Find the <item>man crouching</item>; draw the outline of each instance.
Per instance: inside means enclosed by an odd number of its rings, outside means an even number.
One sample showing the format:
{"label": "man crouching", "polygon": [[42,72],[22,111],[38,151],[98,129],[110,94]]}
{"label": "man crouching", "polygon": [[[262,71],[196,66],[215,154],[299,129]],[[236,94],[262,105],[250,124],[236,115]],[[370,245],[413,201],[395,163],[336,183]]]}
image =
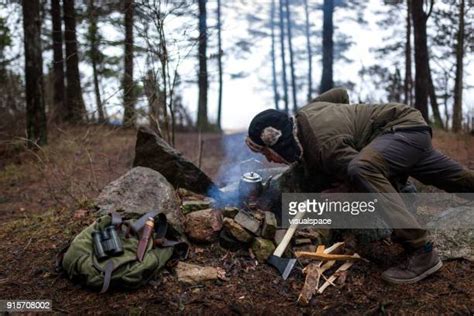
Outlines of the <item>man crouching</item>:
{"label": "man crouching", "polygon": [[[396,178],[411,176],[425,184],[433,185],[448,192],[460,193],[474,192],[474,172],[464,168],[458,163],[434,149],[431,142],[431,130],[419,111],[405,104],[391,103],[379,105],[357,104],[349,104],[348,92],[343,89],[332,89],[299,110],[294,117],[289,117],[286,113],[270,109],[257,114],[250,124],[246,141],[251,150],[261,153],[270,161],[287,164],[302,163],[309,173],[314,175],[323,174],[349,184],[356,192],[381,193],[398,193],[390,180]],[[408,254],[407,261],[396,267],[390,268],[381,274],[384,280],[397,284],[418,282],[441,268],[443,263],[427,238],[427,231],[421,228],[414,217],[407,209],[401,197],[397,194],[389,194],[393,199],[390,203],[390,209],[384,214],[387,221],[395,227],[415,227],[408,229],[393,229],[393,239],[401,244]]]}

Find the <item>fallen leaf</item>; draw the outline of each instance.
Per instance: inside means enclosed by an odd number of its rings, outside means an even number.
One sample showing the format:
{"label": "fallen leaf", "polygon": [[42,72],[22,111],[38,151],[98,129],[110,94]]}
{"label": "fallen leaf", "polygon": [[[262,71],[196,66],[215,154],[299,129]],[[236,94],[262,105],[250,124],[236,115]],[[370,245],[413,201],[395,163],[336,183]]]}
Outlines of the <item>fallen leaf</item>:
{"label": "fallen leaf", "polygon": [[75,211],[73,217],[75,219],[80,219],[84,217],[88,214],[88,210],[84,209],[79,209]]}

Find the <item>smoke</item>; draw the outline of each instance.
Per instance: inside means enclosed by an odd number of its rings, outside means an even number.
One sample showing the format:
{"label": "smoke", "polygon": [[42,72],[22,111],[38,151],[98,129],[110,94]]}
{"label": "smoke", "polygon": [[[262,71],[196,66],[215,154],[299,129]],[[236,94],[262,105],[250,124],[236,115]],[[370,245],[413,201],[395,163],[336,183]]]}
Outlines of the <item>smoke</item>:
{"label": "smoke", "polygon": [[239,180],[243,173],[263,168],[264,164],[262,161],[263,156],[252,152],[246,145],[245,142],[246,133],[235,133],[237,134],[224,135],[221,140],[221,147],[224,152],[224,159],[215,178],[216,183],[218,183],[223,186],[228,185]]}
{"label": "smoke", "polygon": [[214,199],[219,206],[230,205],[238,205],[241,203],[238,188],[239,180],[244,173],[264,168],[264,164],[261,160],[263,156],[253,153],[245,144],[246,133],[235,133],[237,134],[223,135],[220,141],[220,146],[224,153],[224,157],[223,158],[217,174],[215,177],[215,182],[221,186],[221,188],[210,188],[207,195]]}
{"label": "smoke", "polygon": [[276,166],[265,161],[262,155],[254,153],[246,146],[245,141],[246,133],[236,133],[238,134],[224,135],[221,140],[221,147],[224,152],[224,158],[214,181],[219,184],[221,188],[210,188],[208,192],[208,196],[214,199],[217,207],[230,206],[238,206],[242,205],[242,198],[239,194],[239,182],[243,174],[251,171],[256,172],[262,177],[264,184],[271,177],[283,173],[289,166]]}

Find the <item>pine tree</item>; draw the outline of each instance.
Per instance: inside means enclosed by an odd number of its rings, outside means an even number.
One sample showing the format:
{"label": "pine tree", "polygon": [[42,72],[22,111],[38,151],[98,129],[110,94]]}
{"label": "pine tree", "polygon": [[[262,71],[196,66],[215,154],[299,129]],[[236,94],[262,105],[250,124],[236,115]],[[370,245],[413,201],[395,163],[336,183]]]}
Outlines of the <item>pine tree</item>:
{"label": "pine tree", "polygon": [[334,27],[333,22],[334,4],[334,0],[324,0],[323,9],[323,30],[322,43],[323,41],[322,73],[320,87],[320,93],[324,93],[334,87],[333,74],[333,69],[334,47],[333,37]]}
{"label": "pine tree", "polygon": [[98,68],[100,63],[103,58],[99,47],[99,42],[98,25],[97,27],[98,14],[97,9],[95,5],[94,0],[89,0],[88,13],[89,21],[89,25],[88,36],[90,47],[89,56],[92,67],[93,74],[93,78],[94,92],[96,101],[96,105],[98,113],[98,123],[105,123],[105,118],[101,96],[99,84],[99,72]]}
{"label": "pine tree", "polygon": [[63,34],[62,29],[61,6],[60,0],[51,0],[52,35],[53,59],[53,65],[54,93],[53,97],[54,117],[58,119],[63,119],[67,114],[67,110],[65,106],[65,88],[63,48]]}
{"label": "pine tree", "polygon": [[284,109],[287,114],[289,112],[288,95],[288,87],[286,71],[287,64],[286,66],[285,49],[285,28],[284,9],[284,5],[283,0],[279,0],[279,17],[280,39],[281,52],[282,68],[282,82],[284,94],[283,100],[284,102]]}
{"label": "pine tree", "polygon": [[135,109],[135,89],[133,76],[134,62],[134,33],[133,35],[134,4],[133,0],[125,0],[123,3],[125,32],[124,63],[124,72],[122,84],[123,92],[124,114],[123,121],[123,125],[127,127],[134,127],[136,118]]}
{"label": "pine tree", "polygon": [[43,145],[47,144],[47,130],[44,95],[43,76],[42,68],[43,66],[41,40],[41,28],[40,5],[39,0],[25,0],[22,2],[23,16],[24,42],[25,64],[26,103],[27,107],[26,111],[27,127],[28,146],[33,148],[34,144]]}
{"label": "pine tree", "polygon": [[453,121],[452,126],[454,132],[459,132],[462,128],[462,108],[463,80],[463,68],[464,46],[464,24],[465,4],[464,0],[461,0],[459,7],[459,25],[457,33],[456,56],[456,71],[454,91]]}
{"label": "pine tree", "polygon": [[66,79],[67,83],[66,94],[66,100],[67,114],[65,119],[72,122],[79,122],[83,120],[85,115],[85,107],[82,94],[79,69],[79,60],[77,44],[76,29],[76,22],[74,0],[63,0],[64,19],[65,29],[64,35],[66,50]]}
{"label": "pine tree", "polygon": [[199,130],[203,131],[208,128],[207,102],[208,84],[207,61],[207,17],[206,4],[207,0],[199,0],[199,41],[198,45],[199,55],[198,54],[199,62],[199,89],[198,110],[197,125]]}
{"label": "pine tree", "polygon": [[222,111],[222,107],[223,85],[223,74],[222,57],[223,53],[222,48],[222,41],[221,28],[222,30],[221,21],[221,0],[217,0],[217,19],[218,41],[218,55],[217,53],[218,61],[218,73],[219,79],[218,102],[218,106],[217,125],[220,131],[222,128],[221,119]]}

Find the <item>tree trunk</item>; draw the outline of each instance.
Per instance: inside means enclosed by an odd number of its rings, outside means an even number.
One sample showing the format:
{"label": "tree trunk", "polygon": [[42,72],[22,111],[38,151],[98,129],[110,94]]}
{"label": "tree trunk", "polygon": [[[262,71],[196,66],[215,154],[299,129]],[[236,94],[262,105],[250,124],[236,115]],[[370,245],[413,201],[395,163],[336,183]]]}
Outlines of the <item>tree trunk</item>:
{"label": "tree trunk", "polygon": [[411,0],[407,0],[407,5],[406,28],[406,33],[405,56],[405,69],[404,92],[404,100],[405,104],[412,105],[412,73],[411,69],[412,65],[411,56],[411,27],[412,29],[411,22]]}
{"label": "tree trunk", "polygon": [[221,0],[217,0],[217,18],[218,40],[218,67],[219,81],[218,104],[218,108],[217,125],[220,131],[222,128],[221,116],[222,114],[222,101],[223,85],[223,81],[222,58],[222,53],[223,53],[222,49],[221,26]]}
{"label": "tree trunk", "polygon": [[309,15],[308,0],[304,0],[305,20],[305,28],[306,42],[308,57],[308,86],[307,101],[310,101],[312,98],[312,91],[313,87],[312,78],[312,51],[310,37],[311,39],[310,26],[309,19]]}
{"label": "tree trunk", "polygon": [[293,112],[296,113],[298,105],[297,102],[296,93],[297,95],[296,87],[295,68],[293,48],[292,41],[292,34],[291,15],[289,1],[291,0],[285,0],[286,17],[287,27],[288,41],[290,60],[291,79],[292,89]]}
{"label": "tree trunk", "polygon": [[133,33],[134,5],[133,0],[125,0],[123,9],[124,11],[125,38],[124,57],[124,74],[122,83],[123,91],[124,112],[123,123],[124,127],[131,127],[135,126],[136,115],[135,110],[135,91],[133,75],[134,63],[133,65],[134,53],[134,37]]}
{"label": "tree trunk", "polygon": [[456,58],[456,70],[454,92],[453,120],[453,131],[457,132],[461,131],[462,127],[462,105],[463,83],[463,67],[464,45],[464,8],[465,4],[464,0],[461,0],[459,11],[459,27],[457,35]]}
{"label": "tree trunk", "polygon": [[333,22],[334,4],[334,0],[324,0],[323,11],[323,53],[322,64],[323,68],[322,73],[320,88],[320,94],[326,92],[334,87],[333,76],[333,33],[334,29]]}
{"label": "tree trunk", "polygon": [[198,129],[201,131],[208,129],[207,102],[208,84],[207,61],[207,19],[206,4],[207,0],[199,0],[199,46],[199,79],[198,77],[199,84],[198,114],[197,123]]}
{"label": "tree trunk", "polygon": [[434,84],[433,82],[430,68],[428,68],[429,70],[428,75],[429,73],[429,94],[431,107],[433,112],[434,124],[435,126],[443,129],[444,127],[443,122],[441,118],[440,112]]}
{"label": "tree trunk", "polygon": [[[168,102],[170,98],[168,94],[171,94],[171,89],[168,89],[169,81],[168,62],[168,58],[166,40],[164,30],[164,21],[161,17],[158,22],[159,28],[158,30],[159,34],[159,42],[160,52],[159,57],[161,65],[161,70],[162,86],[161,93],[163,105],[164,126],[166,134],[166,140],[173,145],[172,142],[172,135],[170,127],[168,112]],[[170,107],[170,116],[173,117],[173,113]]]}
{"label": "tree trunk", "polygon": [[25,58],[25,73],[26,95],[26,113],[28,146],[33,148],[34,144],[43,145],[47,143],[47,131],[44,96],[43,77],[42,68],[43,62],[42,58],[40,4],[39,0],[26,0],[22,1],[23,11],[24,44]]}
{"label": "tree trunk", "polygon": [[94,89],[98,114],[98,123],[105,123],[105,118],[101,98],[99,84],[98,72],[97,67],[100,62],[99,58],[100,54],[99,49],[99,41],[97,33],[98,32],[97,25],[97,12],[94,4],[94,0],[90,0],[89,7],[89,36],[91,48],[91,60],[93,73]]}
{"label": "tree trunk", "polygon": [[80,82],[79,63],[77,43],[76,32],[76,26],[75,15],[74,0],[63,0],[65,32],[64,34],[66,50],[66,77],[67,81],[66,96],[66,106],[68,110],[67,112],[66,120],[73,122],[79,122],[84,119],[85,111],[85,107],[82,95],[81,83]]}
{"label": "tree trunk", "polygon": [[279,110],[279,98],[280,98],[277,87],[276,63],[275,40],[275,10],[276,12],[275,4],[275,0],[272,0],[271,5],[271,15],[270,19],[271,31],[271,51],[272,73],[272,83],[274,98],[274,103],[275,109]]}
{"label": "tree trunk", "polygon": [[162,121],[161,117],[162,99],[157,79],[155,73],[151,70],[151,66],[147,66],[148,70],[146,74],[143,87],[144,87],[144,92],[148,101],[149,111],[148,110],[150,127],[162,137],[163,137],[162,131],[160,126]]}
{"label": "tree trunk", "polygon": [[67,114],[67,110],[65,107],[65,94],[64,71],[63,46],[62,21],[61,14],[61,7],[60,0],[51,0],[52,33],[53,59],[53,78],[54,82],[53,108],[54,118],[57,119],[63,120]]}
{"label": "tree trunk", "polygon": [[283,2],[284,0],[279,0],[279,16],[280,38],[281,49],[282,67],[282,81],[284,93],[284,109],[287,114],[289,112],[288,95],[288,88],[286,72],[285,48],[285,38],[284,23]]}
{"label": "tree trunk", "polygon": [[429,121],[428,112],[429,79],[428,56],[427,42],[426,25],[427,17],[423,9],[423,1],[411,1],[414,32],[415,52],[415,107],[420,111],[427,122]]}

